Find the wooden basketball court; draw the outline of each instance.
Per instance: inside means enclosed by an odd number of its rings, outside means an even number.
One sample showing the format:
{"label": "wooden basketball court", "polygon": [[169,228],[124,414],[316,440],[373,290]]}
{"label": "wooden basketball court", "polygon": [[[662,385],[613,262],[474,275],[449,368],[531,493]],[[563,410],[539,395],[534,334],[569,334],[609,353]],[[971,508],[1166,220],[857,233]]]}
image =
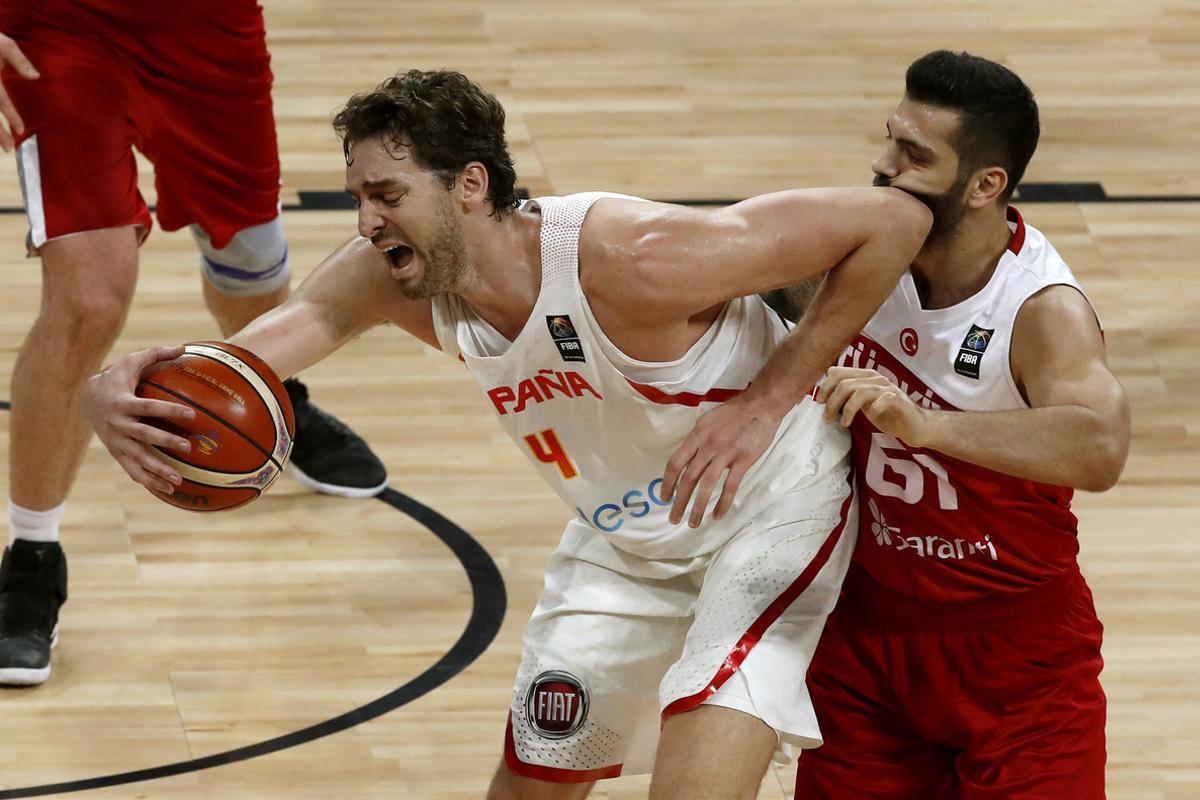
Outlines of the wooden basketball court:
{"label": "wooden basketball court", "polygon": [[[1040,99],[1044,133],[1027,182],[1100,186],[1051,187],[1064,202],[1017,202],[1027,221],[1047,233],[1087,288],[1104,321],[1112,365],[1134,403],[1134,447],[1122,483],[1105,495],[1078,495],[1083,563],[1106,628],[1104,683],[1109,697],[1109,796],[1126,800],[1182,800],[1200,797],[1200,542],[1200,263],[1200,135],[1200,7],[1188,0],[920,3],[681,0],[519,0],[505,4],[468,0],[271,0],[267,9],[287,204],[297,204],[300,190],[342,190],[344,161],[327,119],[346,97],[406,68],[458,68],[501,96],[521,184],[535,194],[607,189],[661,199],[731,199],[796,186],[866,184],[908,62],[934,48],[964,49],[1001,60],[1022,75]],[[128,480],[94,443],[69,503],[63,531],[72,577],[52,681],[36,689],[0,691],[0,798],[45,795],[117,799],[480,798],[499,758],[521,630],[541,587],[541,569],[570,512],[540,481],[498,427],[461,365],[393,331],[379,328],[305,375],[317,401],[363,433],[390,468],[392,487],[447,518],[423,517],[400,496],[358,501],[316,496],[286,478],[261,501],[230,514],[195,515],[171,509]],[[139,294],[117,351],[218,336],[201,302],[197,256],[188,235],[155,231],[144,247]],[[13,359],[39,302],[39,264],[23,259],[24,216],[0,214],[0,397],[5,398]],[[288,210],[285,217],[298,278],[355,229],[351,211]],[[599,785],[597,798],[644,798],[648,780],[628,777]],[[792,770],[769,772],[760,798],[791,797]],[[12,160],[3,160],[0,207],[21,205]]]}

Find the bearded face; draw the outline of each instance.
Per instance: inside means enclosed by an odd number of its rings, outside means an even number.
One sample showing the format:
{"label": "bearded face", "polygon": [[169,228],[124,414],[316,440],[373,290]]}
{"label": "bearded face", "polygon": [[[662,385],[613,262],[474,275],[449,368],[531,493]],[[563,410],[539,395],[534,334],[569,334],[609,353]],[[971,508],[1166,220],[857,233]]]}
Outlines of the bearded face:
{"label": "bearded face", "polygon": [[[931,242],[945,238],[953,232],[966,212],[966,189],[971,173],[958,176],[953,184],[942,193],[933,193],[901,187],[897,187],[915,197],[927,206],[933,214],[933,223],[926,241]],[[872,185],[885,187],[893,185],[892,181],[884,175],[876,174]]]}
{"label": "bearded face", "polygon": [[413,281],[403,283],[401,289],[405,296],[414,300],[427,299],[462,287],[471,270],[461,221],[454,215],[448,195],[443,195],[443,201],[437,209],[432,227],[428,235],[427,244],[422,247],[415,248],[415,256],[424,264],[424,271]]}
{"label": "bearded face", "polygon": [[384,255],[392,278],[409,299],[427,299],[440,294],[458,291],[470,281],[474,270],[467,250],[465,233],[451,195],[455,181],[447,182],[442,176],[417,164],[406,147],[398,146],[380,137],[351,143],[347,150],[347,190],[358,205],[358,231]]}

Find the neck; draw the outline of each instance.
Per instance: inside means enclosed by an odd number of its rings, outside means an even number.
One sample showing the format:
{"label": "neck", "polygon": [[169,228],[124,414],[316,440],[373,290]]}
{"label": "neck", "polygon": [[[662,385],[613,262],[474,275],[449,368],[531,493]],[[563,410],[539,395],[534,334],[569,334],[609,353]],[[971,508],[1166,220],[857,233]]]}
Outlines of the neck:
{"label": "neck", "polygon": [[927,309],[945,308],[966,300],[984,288],[990,279],[1011,238],[1006,216],[1006,206],[998,205],[979,212],[966,214],[951,233],[926,244],[918,254],[912,265],[912,272],[923,307]]}
{"label": "neck", "polygon": [[471,308],[510,341],[525,325],[537,299],[541,284],[541,262],[540,241],[541,219],[540,209],[526,207],[498,219],[481,210],[476,217],[464,220],[464,233],[468,252],[473,268],[467,283],[456,291]]}

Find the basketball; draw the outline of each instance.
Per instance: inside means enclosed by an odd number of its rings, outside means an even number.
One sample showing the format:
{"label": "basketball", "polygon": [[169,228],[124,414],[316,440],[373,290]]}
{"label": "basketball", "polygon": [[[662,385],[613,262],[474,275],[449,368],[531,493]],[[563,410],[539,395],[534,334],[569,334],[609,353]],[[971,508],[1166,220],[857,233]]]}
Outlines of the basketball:
{"label": "basketball", "polygon": [[181,474],[184,482],[171,494],[152,492],[170,504],[192,511],[213,511],[237,508],[255,499],[271,485],[281,473],[291,449],[295,426],[292,406],[282,383],[266,363],[245,349],[224,342],[203,341],[186,344],[182,357],[154,365],[142,374],[135,393],[141,397],[186,404],[194,409],[197,416],[183,423],[154,420],[150,423],[190,440],[191,452],[183,454],[158,448],[161,457]]}

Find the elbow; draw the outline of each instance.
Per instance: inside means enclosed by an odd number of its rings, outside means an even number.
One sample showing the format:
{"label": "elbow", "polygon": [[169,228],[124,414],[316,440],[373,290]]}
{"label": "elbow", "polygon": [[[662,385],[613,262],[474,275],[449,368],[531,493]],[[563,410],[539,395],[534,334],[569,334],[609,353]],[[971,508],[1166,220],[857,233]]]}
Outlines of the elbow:
{"label": "elbow", "polygon": [[1075,488],[1081,490],[1095,493],[1099,493],[1107,491],[1115,486],[1120,475],[1120,470],[1115,472],[1095,473],[1091,473],[1082,479]]}
{"label": "elbow", "polygon": [[930,230],[933,222],[932,212],[925,204],[914,196],[902,190],[891,187],[882,187],[880,190],[886,218],[890,220],[889,233],[894,242],[910,246],[914,254],[919,250]]}
{"label": "elbow", "polygon": [[1107,441],[1097,444],[1092,451],[1092,457],[1089,461],[1087,473],[1076,488],[1092,492],[1104,492],[1114,487],[1122,475],[1128,455],[1128,439],[1112,437]]}

